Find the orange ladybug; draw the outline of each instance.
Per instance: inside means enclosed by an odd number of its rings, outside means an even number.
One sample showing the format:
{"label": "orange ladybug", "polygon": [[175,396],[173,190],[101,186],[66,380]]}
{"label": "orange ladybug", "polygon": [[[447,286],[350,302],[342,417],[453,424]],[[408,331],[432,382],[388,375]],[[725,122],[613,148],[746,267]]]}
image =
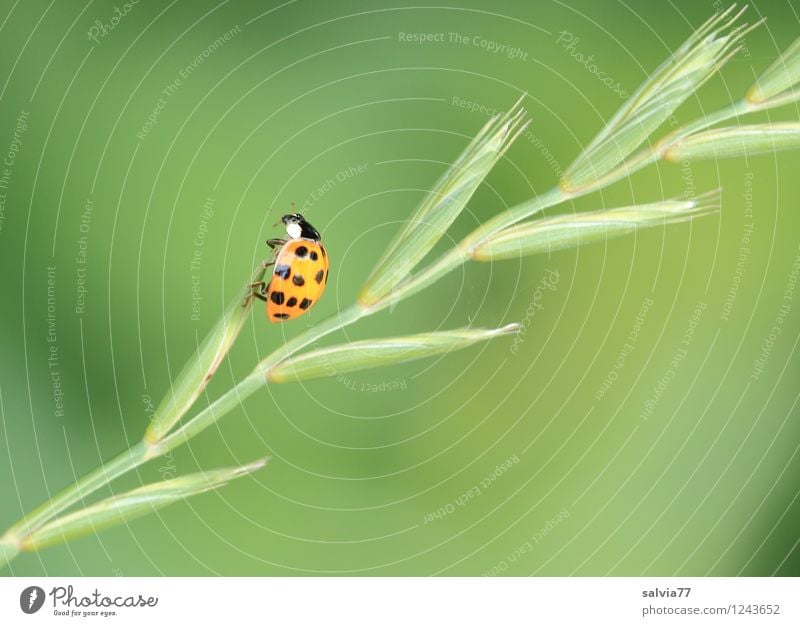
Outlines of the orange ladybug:
{"label": "orange ladybug", "polygon": [[277,323],[298,317],[310,309],[321,297],[328,279],[329,263],[327,252],[321,241],[321,237],[318,231],[298,213],[284,215],[281,219],[286,228],[287,238],[269,239],[266,243],[272,248],[279,248],[274,260],[265,264],[266,268],[275,265],[269,284],[263,281],[252,285],[258,289],[252,293],[260,299],[265,301],[267,316],[271,322]]}

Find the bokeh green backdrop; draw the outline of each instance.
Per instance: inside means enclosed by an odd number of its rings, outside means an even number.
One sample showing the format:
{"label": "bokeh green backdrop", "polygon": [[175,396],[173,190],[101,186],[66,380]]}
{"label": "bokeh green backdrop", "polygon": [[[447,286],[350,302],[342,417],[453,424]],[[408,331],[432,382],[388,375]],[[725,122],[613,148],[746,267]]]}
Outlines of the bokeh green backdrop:
{"label": "bokeh green backdrop", "polygon": [[[265,252],[264,241],[293,200],[322,232],[333,262],[329,291],[309,315],[281,326],[269,325],[258,307],[201,405],[227,388],[277,345],[352,301],[381,249],[493,109],[505,110],[524,92],[533,123],[488,179],[450,233],[455,239],[506,207],[547,189],[624,100],[581,63],[580,53],[629,92],[716,9],[711,2],[462,1],[421,8],[385,1],[320,2],[140,1],[113,25],[117,1],[5,2],[0,17],[0,146],[14,148],[0,222],[0,263],[3,279],[0,384],[0,526],[5,528],[53,492],[137,440],[170,381]],[[336,379],[267,388],[188,445],[113,484],[106,494],[140,483],[273,455],[265,471],[114,530],[15,560],[9,572],[19,575],[293,575],[298,574],[787,575],[800,573],[800,481],[797,341],[800,302],[782,299],[799,253],[800,155],[783,155],[653,168],[549,214],[616,206],[724,187],[720,215],[546,257],[464,267],[416,297],[327,339],[326,343],[468,325],[493,327],[525,319],[528,332],[446,357]],[[678,124],[730,102],[800,33],[800,20],[791,0],[755,3],[748,13],[769,18],[723,72],[677,113]],[[783,321],[759,373],[754,366],[780,315]],[[674,369],[670,364],[691,328],[686,356]],[[793,108],[771,114],[771,119],[797,119]],[[434,34],[433,41],[411,42],[408,33]]]}

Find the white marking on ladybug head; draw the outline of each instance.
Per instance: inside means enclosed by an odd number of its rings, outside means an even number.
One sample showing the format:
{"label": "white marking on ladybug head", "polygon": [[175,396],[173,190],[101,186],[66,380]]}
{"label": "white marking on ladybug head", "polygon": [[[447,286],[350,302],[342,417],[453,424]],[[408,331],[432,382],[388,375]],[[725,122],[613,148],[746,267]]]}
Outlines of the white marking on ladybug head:
{"label": "white marking on ladybug head", "polygon": [[288,236],[293,239],[296,239],[301,237],[302,230],[301,225],[294,221],[290,221],[286,223],[286,231]]}

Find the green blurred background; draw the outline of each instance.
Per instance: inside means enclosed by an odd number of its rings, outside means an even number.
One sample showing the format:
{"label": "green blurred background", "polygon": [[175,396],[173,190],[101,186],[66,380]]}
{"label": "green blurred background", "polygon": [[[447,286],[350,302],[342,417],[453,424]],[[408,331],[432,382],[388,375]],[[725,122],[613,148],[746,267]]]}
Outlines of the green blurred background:
{"label": "green blurred background", "polygon": [[[309,314],[287,325],[269,325],[259,306],[200,404],[207,404],[279,344],[350,303],[388,240],[493,109],[505,110],[523,93],[533,123],[487,180],[450,233],[454,240],[508,206],[545,191],[624,100],[586,67],[586,57],[628,93],[716,9],[711,2],[444,2],[432,9],[379,1],[343,2],[141,1],[113,24],[121,0],[88,2],[3,2],[0,30],[0,146],[14,148],[0,219],[0,263],[4,279],[0,379],[0,527],[4,528],[60,488],[137,440],[176,373],[265,252],[264,241],[293,200],[323,234],[333,263],[327,294]],[[94,537],[18,558],[7,571],[17,575],[271,575],[334,574],[399,575],[795,575],[800,573],[800,481],[798,384],[798,303],[783,300],[799,251],[800,154],[758,158],[655,167],[549,214],[618,206],[724,187],[722,212],[717,216],[545,257],[464,267],[410,300],[326,339],[327,343],[470,325],[492,327],[526,319],[526,332],[454,355],[335,379],[266,388],[188,445],[112,484],[113,491],[194,471],[274,457],[265,471]],[[753,3],[748,19],[769,18],[727,67],[675,115],[680,124],[735,100],[800,32],[793,0]],[[761,366],[754,365],[780,316],[781,328]],[[771,119],[798,119],[798,110],[772,111]],[[675,368],[670,363],[682,347],[687,355]],[[408,41],[418,33],[434,35],[433,41]]]}

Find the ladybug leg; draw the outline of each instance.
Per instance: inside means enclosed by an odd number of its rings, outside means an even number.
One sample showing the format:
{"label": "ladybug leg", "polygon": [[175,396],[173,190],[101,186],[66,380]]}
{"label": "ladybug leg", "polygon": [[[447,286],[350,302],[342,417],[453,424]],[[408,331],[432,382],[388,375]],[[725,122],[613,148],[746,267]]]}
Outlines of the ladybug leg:
{"label": "ladybug leg", "polygon": [[267,287],[267,282],[263,281],[257,281],[249,284],[250,292],[246,297],[243,303],[243,306],[246,306],[250,299],[250,298],[254,297],[259,299],[265,302],[267,301],[266,293]]}
{"label": "ladybug leg", "polygon": [[[266,302],[267,300],[266,294],[267,284],[265,281],[256,281],[249,285],[251,291],[246,297],[242,306],[246,306],[250,299],[250,298],[254,297]],[[282,246],[286,243],[286,240],[279,238],[271,238],[266,241],[267,245],[273,249]],[[261,264],[262,268],[267,269],[270,267],[275,265],[275,260],[270,261],[263,261]]]}
{"label": "ladybug leg", "polygon": [[249,285],[254,291],[254,295],[262,295],[266,293],[267,289],[267,281],[256,281]]}

